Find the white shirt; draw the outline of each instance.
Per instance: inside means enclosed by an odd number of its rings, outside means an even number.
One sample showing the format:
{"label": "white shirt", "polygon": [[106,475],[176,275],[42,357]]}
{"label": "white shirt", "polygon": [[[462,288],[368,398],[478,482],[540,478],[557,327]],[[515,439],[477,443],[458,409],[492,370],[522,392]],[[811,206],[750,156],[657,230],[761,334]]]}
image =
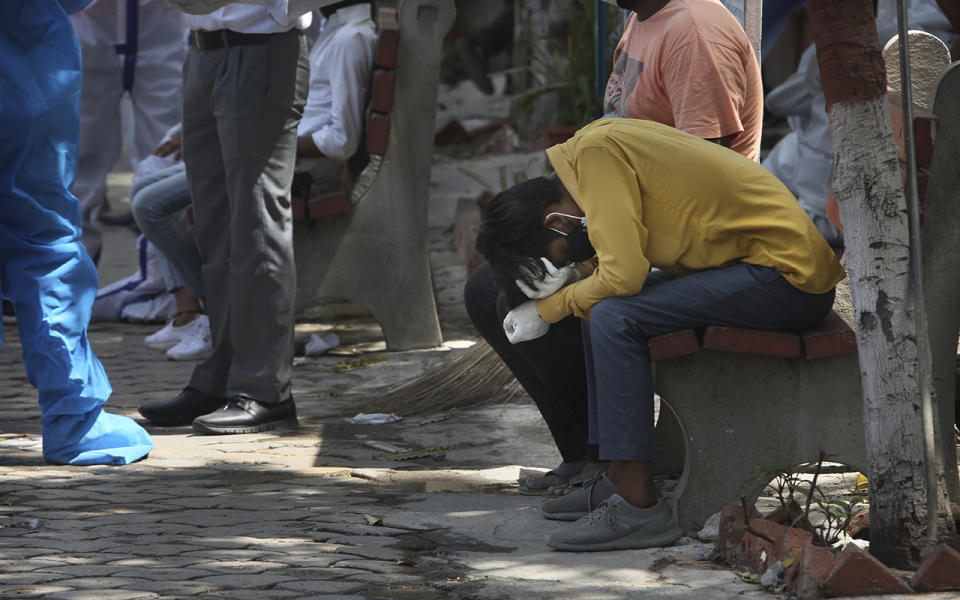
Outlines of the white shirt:
{"label": "white shirt", "polygon": [[184,14],[186,22],[190,30],[202,30],[213,31],[225,29],[241,33],[282,33],[292,28],[305,29],[309,27],[312,21],[312,10],[337,0],[262,0],[256,4],[233,2],[208,14],[200,15]]}
{"label": "white shirt", "polygon": [[298,130],[298,136],[310,135],[317,147],[326,157],[344,161],[354,154],[361,143],[366,96],[370,82],[375,50],[376,30],[370,15],[370,4],[359,4],[339,9],[326,20],[310,54],[310,86],[306,105]]}

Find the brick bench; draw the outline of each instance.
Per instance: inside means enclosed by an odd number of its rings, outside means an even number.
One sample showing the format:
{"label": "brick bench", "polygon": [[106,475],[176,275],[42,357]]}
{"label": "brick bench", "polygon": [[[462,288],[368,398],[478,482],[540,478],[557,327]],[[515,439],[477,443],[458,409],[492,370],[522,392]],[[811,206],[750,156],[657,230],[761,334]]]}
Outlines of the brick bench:
{"label": "brick bench", "polygon": [[295,224],[294,239],[297,270],[297,308],[302,308],[327,300],[348,300],[364,305],[381,325],[389,350],[435,347],[442,342],[432,283],[427,245],[427,213],[442,39],[454,21],[453,0],[401,0],[396,9],[385,7],[378,11],[378,40],[366,128],[366,147],[371,159],[348,191],[334,190],[294,203]]}
{"label": "brick bench", "polygon": [[760,475],[808,461],[816,461],[822,448],[832,459],[860,469],[864,464],[862,406],[854,332],[833,312],[821,325],[801,334],[711,326],[698,335],[692,328],[656,337],[649,340],[650,355],[655,365],[655,388],[662,401],[656,432],[658,470],[682,474],[672,495],[682,527],[697,530],[710,515],[742,495],[753,501],[769,479]]}

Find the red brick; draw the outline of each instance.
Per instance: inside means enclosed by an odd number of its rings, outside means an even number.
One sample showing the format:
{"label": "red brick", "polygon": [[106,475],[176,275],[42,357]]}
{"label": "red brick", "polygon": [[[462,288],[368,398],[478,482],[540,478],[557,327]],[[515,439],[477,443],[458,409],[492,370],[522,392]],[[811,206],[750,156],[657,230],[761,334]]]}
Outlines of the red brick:
{"label": "red brick", "polygon": [[800,336],[793,333],[714,326],[706,328],[703,344],[704,349],[791,358],[798,358],[802,356],[802,346]]}
{"label": "red brick", "polygon": [[825,320],[815,328],[805,331],[801,334],[806,358],[815,359],[857,352],[855,332],[851,329],[841,317],[832,311]]}
{"label": "red brick", "polygon": [[782,562],[791,559],[798,561],[805,546],[813,542],[813,534],[809,531],[793,527],[789,527],[784,530],[776,549],[776,559]]}
{"label": "red brick", "polygon": [[648,344],[650,360],[654,361],[667,359],[691,354],[699,351],[700,347],[699,341],[695,333],[692,329],[687,329],[653,337],[649,340]]}
{"label": "red brick", "polygon": [[795,589],[796,585],[796,582],[800,567],[802,554],[804,549],[801,549],[799,554],[796,558],[785,565],[784,584],[790,589]]}
{"label": "red brick", "polygon": [[920,592],[926,592],[960,590],[960,553],[945,544],[941,544],[925,557],[911,581],[911,587]]}
{"label": "red brick", "polygon": [[824,579],[821,584],[821,590],[826,597],[910,593],[914,590],[903,579],[891,571],[877,559],[854,544],[848,544],[838,556],[833,569]]}
{"label": "red brick", "polygon": [[376,53],[375,54],[375,66],[392,70],[396,66],[399,47],[399,34],[396,9],[392,8],[384,7],[379,10],[378,17],[378,24],[379,30]]}
{"label": "red brick", "polygon": [[[721,510],[721,518],[716,546],[718,555],[726,560],[727,556],[737,552],[744,534],[744,524],[743,511],[741,505],[736,503],[725,505]],[[755,507],[751,506],[748,509],[748,517],[756,517]]]}
{"label": "red brick", "polygon": [[754,573],[762,574],[773,564],[778,560],[776,550],[780,544],[784,533],[787,528],[775,522],[758,518],[751,518],[749,522],[752,530],[762,534],[765,538],[750,532],[745,532],[741,542],[741,555],[738,562],[740,566]]}
{"label": "red brick", "polygon": [[836,557],[829,549],[809,544],[802,549],[794,581],[794,587],[798,600],[809,600],[821,597],[820,584],[826,575],[832,570]]}
{"label": "red brick", "polygon": [[869,540],[870,517],[869,512],[869,508],[861,508],[852,515],[850,521],[844,531],[852,538]]}
{"label": "red brick", "polygon": [[791,526],[802,517],[804,510],[797,501],[791,498],[785,505],[782,505],[763,516],[764,519],[774,521],[786,525]]}
{"label": "red brick", "polygon": [[372,83],[371,96],[371,106],[372,110],[382,113],[388,113],[392,110],[395,78],[395,72],[381,69],[374,70]]}
{"label": "red brick", "polygon": [[390,120],[390,116],[373,113],[370,117],[368,122],[367,143],[367,148],[370,154],[382,156],[386,153],[389,139]]}
{"label": "red brick", "polygon": [[728,505],[735,508],[731,511],[724,510],[721,514],[721,526],[718,541],[725,562],[733,567],[756,573],[762,573],[777,560],[776,549],[786,528],[775,522],[757,518],[755,511],[751,509],[750,527],[757,535],[743,529],[743,509],[738,505]]}

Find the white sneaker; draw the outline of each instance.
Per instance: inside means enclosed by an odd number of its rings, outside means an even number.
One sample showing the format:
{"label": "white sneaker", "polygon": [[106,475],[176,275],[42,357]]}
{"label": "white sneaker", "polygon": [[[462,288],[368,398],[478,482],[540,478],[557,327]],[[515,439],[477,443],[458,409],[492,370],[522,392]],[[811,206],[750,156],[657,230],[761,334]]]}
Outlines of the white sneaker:
{"label": "white sneaker", "polygon": [[186,336],[178,343],[165,352],[169,360],[198,360],[207,358],[212,353],[212,341],[208,317],[201,315],[189,325],[198,324],[189,330]]}
{"label": "white sneaker", "polygon": [[[164,350],[171,348],[190,336],[192,329],[199,327],[204,327],[209,332],[209,323],[207,315],[199,314],[194,320],[182,326],[174,326],[175,318],[168,321],[164,327],[158,331],[146,337],[144,341],[149,347]],[[202,319],[206,323],[199,323]]]}

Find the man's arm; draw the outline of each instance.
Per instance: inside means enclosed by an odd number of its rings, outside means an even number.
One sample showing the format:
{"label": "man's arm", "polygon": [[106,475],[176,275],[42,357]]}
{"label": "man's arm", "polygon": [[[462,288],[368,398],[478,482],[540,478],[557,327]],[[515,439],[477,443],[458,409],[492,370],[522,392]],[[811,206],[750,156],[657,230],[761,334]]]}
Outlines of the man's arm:
{"label": "man's arm", "polygon": [[324,157],[324,155],[319,149],[310,135],[298,136],[297,145],[297,157],[306,157],[317,158]]}
{"label": "man's arm", "polygon": [[[591,275],[561,289],[553,295],[537,302],[538,313],[548,322],[556,322],[570,314],[585,318],[596,303],[608,297],[637,295],[642,289],[651,265],[646,257],[647,230],[642,220],[642,201],[634,171],[618,156],[598,147],[582,149],[578,154],[576,168],[576,189],[569,190],[588,218],[588,235],[597,252],[598,265]],[[571,181],[564,181],[564,185],[571,186]]]}
{"label": "man's arm", "polygon": [[180,160],[182,157],[182,130],[177,130],[170,138],[158,145],[153,154],[159,157],[166,157],[173,153],[173,160]]}

